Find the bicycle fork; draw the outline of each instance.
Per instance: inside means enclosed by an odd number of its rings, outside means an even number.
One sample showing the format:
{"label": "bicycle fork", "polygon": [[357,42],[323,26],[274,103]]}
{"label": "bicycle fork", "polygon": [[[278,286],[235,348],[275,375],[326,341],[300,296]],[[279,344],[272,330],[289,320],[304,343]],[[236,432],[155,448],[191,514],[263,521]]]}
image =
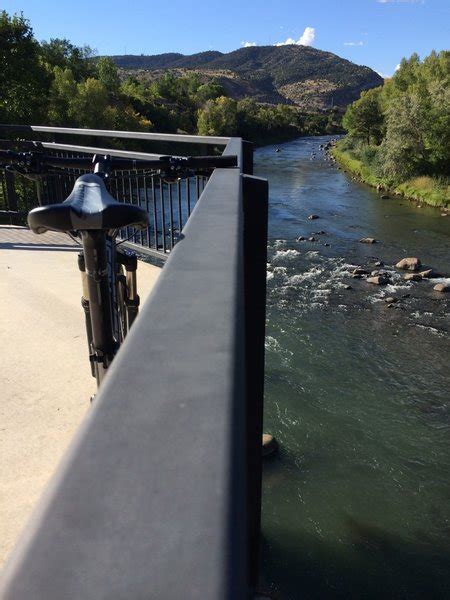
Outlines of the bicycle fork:
{"label": "bicycle fork", "polygon": [[98,386],[103,380],[107,370],[113,359],[116,351],[116,342],[113,335],[112,310],[108,269],[108,262],[106,250],[106,235],[104,231],[91,230],[81,232],[83,251],[78,257],[78,263],[82,278],[83,292],[81,302],[85,315],[86,326],[92,375],[96,377]]}

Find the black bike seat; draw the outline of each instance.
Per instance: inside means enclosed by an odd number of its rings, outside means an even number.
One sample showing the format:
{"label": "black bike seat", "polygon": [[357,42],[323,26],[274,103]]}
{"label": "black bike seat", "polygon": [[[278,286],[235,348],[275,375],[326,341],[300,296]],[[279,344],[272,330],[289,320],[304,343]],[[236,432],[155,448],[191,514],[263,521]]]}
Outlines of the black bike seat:
{"label": "black bike seat", "polygon": [[81,175],[76,181],[73,190],[67,199],[62,203],[39,207],[31,210],[28,216],[28,223],[31,230],[35,233],[43,233],[48,230],[65,232],[70,231],[119,229],[126,226],[132,226],[140,228],[146,227],[148,222],[148,213],[141,207],[116,201],[109,193],[102,178],[94,174]]}

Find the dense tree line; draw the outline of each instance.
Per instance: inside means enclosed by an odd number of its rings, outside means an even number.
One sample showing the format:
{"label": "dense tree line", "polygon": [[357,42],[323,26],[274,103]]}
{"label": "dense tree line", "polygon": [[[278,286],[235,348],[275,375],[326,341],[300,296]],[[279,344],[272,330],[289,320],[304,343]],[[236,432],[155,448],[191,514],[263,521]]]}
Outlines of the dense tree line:
{"label": "dense tree line", "polygon": [[40,43],[35,39],[29,22],[21,15],[10,16],[4,10],[0,14],[0,123],[35,124],[151,131],[199,133],[209,135],[238,135],[260,143],[303,135],[311,135],[339,131],[341,117],[338,111],[323,115],[306,114],[293,107],[282,105],[261,105],[248,98],[237,101],[228,97],[221,85],[213,81],[204,82],[195,71],[179,76],[169,72],[151,82],[130,78],[121,78],[117,68],[109,57],[97,58],[89,47],[77,47],[65,39],[54,39]]}
{"label": "dense tree line", "polygon": [[361,98],[349,106],[342,121],[349,134],[340,149],[348,151],[372,169],[373,173],[384,180],[389,185],[397,185],[413,177],[429,176],[443,180],[450,174],[450,51],[443,51],[439,53],[433,52],[421,62],[416,53],[408,59],[403,59],[394,76],[382,86],[362,93]]}

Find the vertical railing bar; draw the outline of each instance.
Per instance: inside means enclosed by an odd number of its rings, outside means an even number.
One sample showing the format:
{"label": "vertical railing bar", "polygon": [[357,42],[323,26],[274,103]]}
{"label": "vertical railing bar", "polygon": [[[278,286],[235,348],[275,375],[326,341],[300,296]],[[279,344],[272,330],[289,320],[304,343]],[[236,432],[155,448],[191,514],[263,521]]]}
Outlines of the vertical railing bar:
{"label": "vertical railing bar", "polygon": [[[128,184],[128,194],[129,192],[128,202],[133,205],[133,196],[132,187],[131,170],[127,170]],[[131,237],[130,236],[130,232],[129,234],[131,228],[127,225],[127,238]],[[131,235],[133,239],[133,242],[135,242],[135,232],[134,227]]]}
{"label": "vertical railing bar", "polygon": [[164,179],[160,178],[160,200],[161,214],[162,236],[162,242],[163,252],[166,253],[166,221],[165,217],[164,194],[164,185],[163,180]]}
{"label": "vertical railing bar", "polygon": [[[122,202],[126,202],[125,182],[125,171],[121,170],[123,171],[120,171],[121,175],[122,199],[121,200]],[[128,228],[125,228],[125,238],[129,237],[128,236]]]}
{"label": "vertical railing bar", "polygon": [[[141,204],[141,198],[139,180],[139,172],[136,170],[135,178],[137,195],[137,204],[140,208]],[[139,233],[140,245],[143,245],[143,229],[138,229]]]}
{"label": "vertical railing bar", "polygon": [[[119,181],[119,176],[118,171],[115,171],[114,178],[113,177],[114,187],[114,195],[116,200],[120,202]],[[122,237],[122,230],[119,231],[119,236]]]}
{"label": "vertical railing bar", "polygon": [[191,213],[191,208],[190,189],[190,177],[186,178],[186,192],[187,212],[187,218],[189,218]]}
{"label": "vertical railing bar", "polygon": [[150,219],[149,202],[148,193],[147,182],[147,178],[144,171],[143,176],[144,192],[144,196],[145,206],[148,217],[147,228],[146,227],[147,244],[146,244],[149,249],[150,245]]}
{"label": "vertical railing bar", "polygon": [[155,176],[153,175],[151,176],[152,192],[153,213],[154,223],[154,230],[155,250],[159,251],[157,250],[159,249],[158,242],[158,225],[157,212],[156,197],[155,180]]}
{"label": "vertical railing bar", "polygon": [[2,170],[1,176],[1,180],[2,198],[2,205],[4,206],[5,210],[7,210],[6,193],[4,177],[4,171]]}
{"label": "vertical railing bar", "polygon": [[183,225],[182,210],[181,193],[181,188],[180,179],[178,179],[177,182],[177,188],[178,210],[178,232],[180,236],[182,234],[181,233]]}
{"label": "vertical railing bar", "polygon": [[170,246],[171,250],[173,249],[174,245],[174,236],[173,203],[173,196],[172,183],[168,183],[169,191],[169,204],[170,232]]}

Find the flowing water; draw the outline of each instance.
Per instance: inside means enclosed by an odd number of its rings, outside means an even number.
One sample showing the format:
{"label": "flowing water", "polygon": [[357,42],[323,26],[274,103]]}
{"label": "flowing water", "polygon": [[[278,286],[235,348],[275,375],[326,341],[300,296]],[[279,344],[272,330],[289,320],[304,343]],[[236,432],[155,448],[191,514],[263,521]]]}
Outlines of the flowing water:
{"label": "flowing water", "polygon": [[[396,199],[383,199],[374,191],[354,181],[324,158],[318,147],[329,138],[304,138],[281,145],[278,154],[273,145],[256,151],[255,173],[270,179],[270,203],[266,369],[265,430],[274,434],[282,446],[279,456],[265,463],[263,485],[263,587],[279,599],[339,598],[450,598],[450,295],[432,291],[436,280],[408,283],[393,266],[402,257],[418,256],[424,264],[450,276],[450,215],[443,218],[438,210]],[[351,279],[351,271],[356,267],[375,269],[376,261],[383,261],[393,280],[387,287],[372,286],[362,279]],[[379,243],[371,245],[359,243],[359,238],[373,236]],[[394,295],[399,301],[391,308],[383,298]],[[296,241],[296,237],[313,234],[317,241]],[[306,218],[313,212],[321,218],[311,221]]]}

